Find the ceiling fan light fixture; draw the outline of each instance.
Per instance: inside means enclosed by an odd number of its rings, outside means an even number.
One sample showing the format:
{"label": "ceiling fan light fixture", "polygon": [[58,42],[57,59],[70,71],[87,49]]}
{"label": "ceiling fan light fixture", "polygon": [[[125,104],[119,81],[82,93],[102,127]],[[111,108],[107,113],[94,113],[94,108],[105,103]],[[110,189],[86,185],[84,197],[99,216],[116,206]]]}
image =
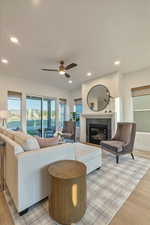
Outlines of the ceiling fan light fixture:
{"label": "ceiling fan light fixture", "polygon": [[62,60],[60,63],[59,69],[59,73],[60,75],[64,75],[65,73],[64,62]]}
{"label": "ceiling fan light fixture", "polygon": [[65,71],[64,70],[60,70],[59,73],[60,75],[64,75],[65,73]]}
{"label": "ceiling fan light fixture", "polygon": [[11,36],[10,39],[11,42],[15,44],[19,44],[19,41],[17,37],[13,36]]}

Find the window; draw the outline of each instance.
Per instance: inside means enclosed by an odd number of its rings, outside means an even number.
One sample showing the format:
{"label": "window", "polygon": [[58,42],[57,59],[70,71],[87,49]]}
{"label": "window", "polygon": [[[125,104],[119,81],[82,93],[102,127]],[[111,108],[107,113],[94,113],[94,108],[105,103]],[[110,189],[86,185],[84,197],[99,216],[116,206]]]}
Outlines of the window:
{"label": "window", "polygon": [[136,123],[137,127],[137,131],[142,132],[150,132],[150,86],[144,86],[146,87],[141,87],[132,89],[133,102],[133,106],[134,120]]}
{"label": "window", "polygon": [[74,112],[76,112],[76,126],[79,127],[80,127],[80,116],[82,112],[82,99],[80,98],[74,100],[75,103],[74,108]]}
{"label": "window", "polygon": [[17,130],[21,129],[21,105],[22,97],[21,93],[13,92],[9,91],[8,94],[8,115],[7,124],[8,128],[13,130]]}
{"label": "window", "polygon": [[63,128],[64,126],[64,122],[66,119],[66,114],[67,100],[65,99],[59,99],[59,117],[60,127]]}
{"label": "window", "polygon": [[27,132],[32,135],[35,135],[47,137],[53,136],[54,132],[55,132],[56,122],[56,101],[53,99],[44,98],[44,99],[40,97],[27,96]]}

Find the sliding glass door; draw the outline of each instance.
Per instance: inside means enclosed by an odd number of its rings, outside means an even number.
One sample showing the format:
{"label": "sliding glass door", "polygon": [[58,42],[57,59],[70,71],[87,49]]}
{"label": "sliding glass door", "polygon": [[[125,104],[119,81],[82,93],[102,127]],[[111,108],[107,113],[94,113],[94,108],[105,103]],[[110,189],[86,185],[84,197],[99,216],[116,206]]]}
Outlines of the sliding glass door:
{"label": "sliding glass door", "polygon": [[53,136],[56,126],[56,103],[54,99],[45,99],[38,97],[32,97],[28,96],[27,99],[27,132],[32,135],[35,135],[47,137]]}

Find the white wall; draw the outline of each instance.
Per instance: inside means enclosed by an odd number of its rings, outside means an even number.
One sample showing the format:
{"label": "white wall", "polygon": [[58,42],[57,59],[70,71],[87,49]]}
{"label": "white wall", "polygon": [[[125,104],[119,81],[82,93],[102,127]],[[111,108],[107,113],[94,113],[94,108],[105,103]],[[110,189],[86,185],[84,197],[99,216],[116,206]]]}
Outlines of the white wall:
{"label": "white wall", "polygon": [[74,106],[74,99],[78,98],[82,98],[81,90],[81,86],[80,88],[74,89],[70,91],[69,92],[69,104],[70,112],[73,112],[74,108],[73,110]]}
{"label": "white wall", "polygon": [[[119,85],[118,85],[120,77],[121,76],[117,73],[115,73],[110,75],[102,77],[101,77],[98,79],[91,81],[88,82],[82,85],[82,94],[83,110],[83,114],[91,114],[91,113],[96,115],[99,114],[103,114],[105,110],[113,110],[111,111],[115,112],[115,104],[114,99],[120,96],[119,89]],[[109,105],[108,104],[107,108],[100,112],[93,112],[88,106],[87,101],[87,97],[89,90],[94,86],[99,84],[106,86],[109,89],[110,93],[110,94],[113,98],[112,100],[111,98]]]}
{"label": "white wall", "polygon": [[[137,72],[129,73],[125,75],[122,76],[122,80],[123,86],[122,91],[123,101],[123,105],[124,121],[132,121],[134,120],[133,115],[133,109],[131,93],[131,88],[139,87],[141,86],[150,85],[150,68],[148,68]],[[135,148],[139,149],[146,150],[150,151],[150,133],[137,132],[135,144]],[[142,121],[142,118],[141,119]]]}
{"label": "white wall", "polygon": [[[26,80],[18,78],[9,77],[2,75],[0,75],[0,109],[7,109],[7,95],[8,91],[12,91],[21,92],[23,97],[22,102],[22,111],[23,115],[22,116],[23,129],[25,132],[26,128],[26,95],[40,96],[47,97],[54,97],[57,101],[60,97],[62,98],[66,98],[69,103],[69,93],[68,91],[57,88],[48,84],[45,85],[35,81]],[[69,105],[68,103],[67,112],[67,119],[69,119]],[[58,120],[58,100],[57,102],[57,122]]]}

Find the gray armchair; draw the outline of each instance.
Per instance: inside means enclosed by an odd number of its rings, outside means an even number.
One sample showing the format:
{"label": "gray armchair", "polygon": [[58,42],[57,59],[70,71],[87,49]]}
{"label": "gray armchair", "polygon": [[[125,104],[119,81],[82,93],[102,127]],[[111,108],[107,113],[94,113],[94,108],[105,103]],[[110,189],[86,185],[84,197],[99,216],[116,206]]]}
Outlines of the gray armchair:
{"label": "gray armchair", "polygon": [[119,156],[123,154],[131,154],[131,155],[134,160],[133,150],[135,137],[136,131],[136,125],[135,123],[131,123],[123,122],[117,124],[117,130],[115,135],[111,140],[105,141],[101,141],[101,145],[102,149],[103,149],[112,153],[116,155],[116,162],[118,165],[119,161]]}
{"label": "gray armchair", "polygon": [[62,133],[63,133],[63,137],[69,139],[73,139],[75,143],[75,122],[73,121],[64,121],[64,127]]}

